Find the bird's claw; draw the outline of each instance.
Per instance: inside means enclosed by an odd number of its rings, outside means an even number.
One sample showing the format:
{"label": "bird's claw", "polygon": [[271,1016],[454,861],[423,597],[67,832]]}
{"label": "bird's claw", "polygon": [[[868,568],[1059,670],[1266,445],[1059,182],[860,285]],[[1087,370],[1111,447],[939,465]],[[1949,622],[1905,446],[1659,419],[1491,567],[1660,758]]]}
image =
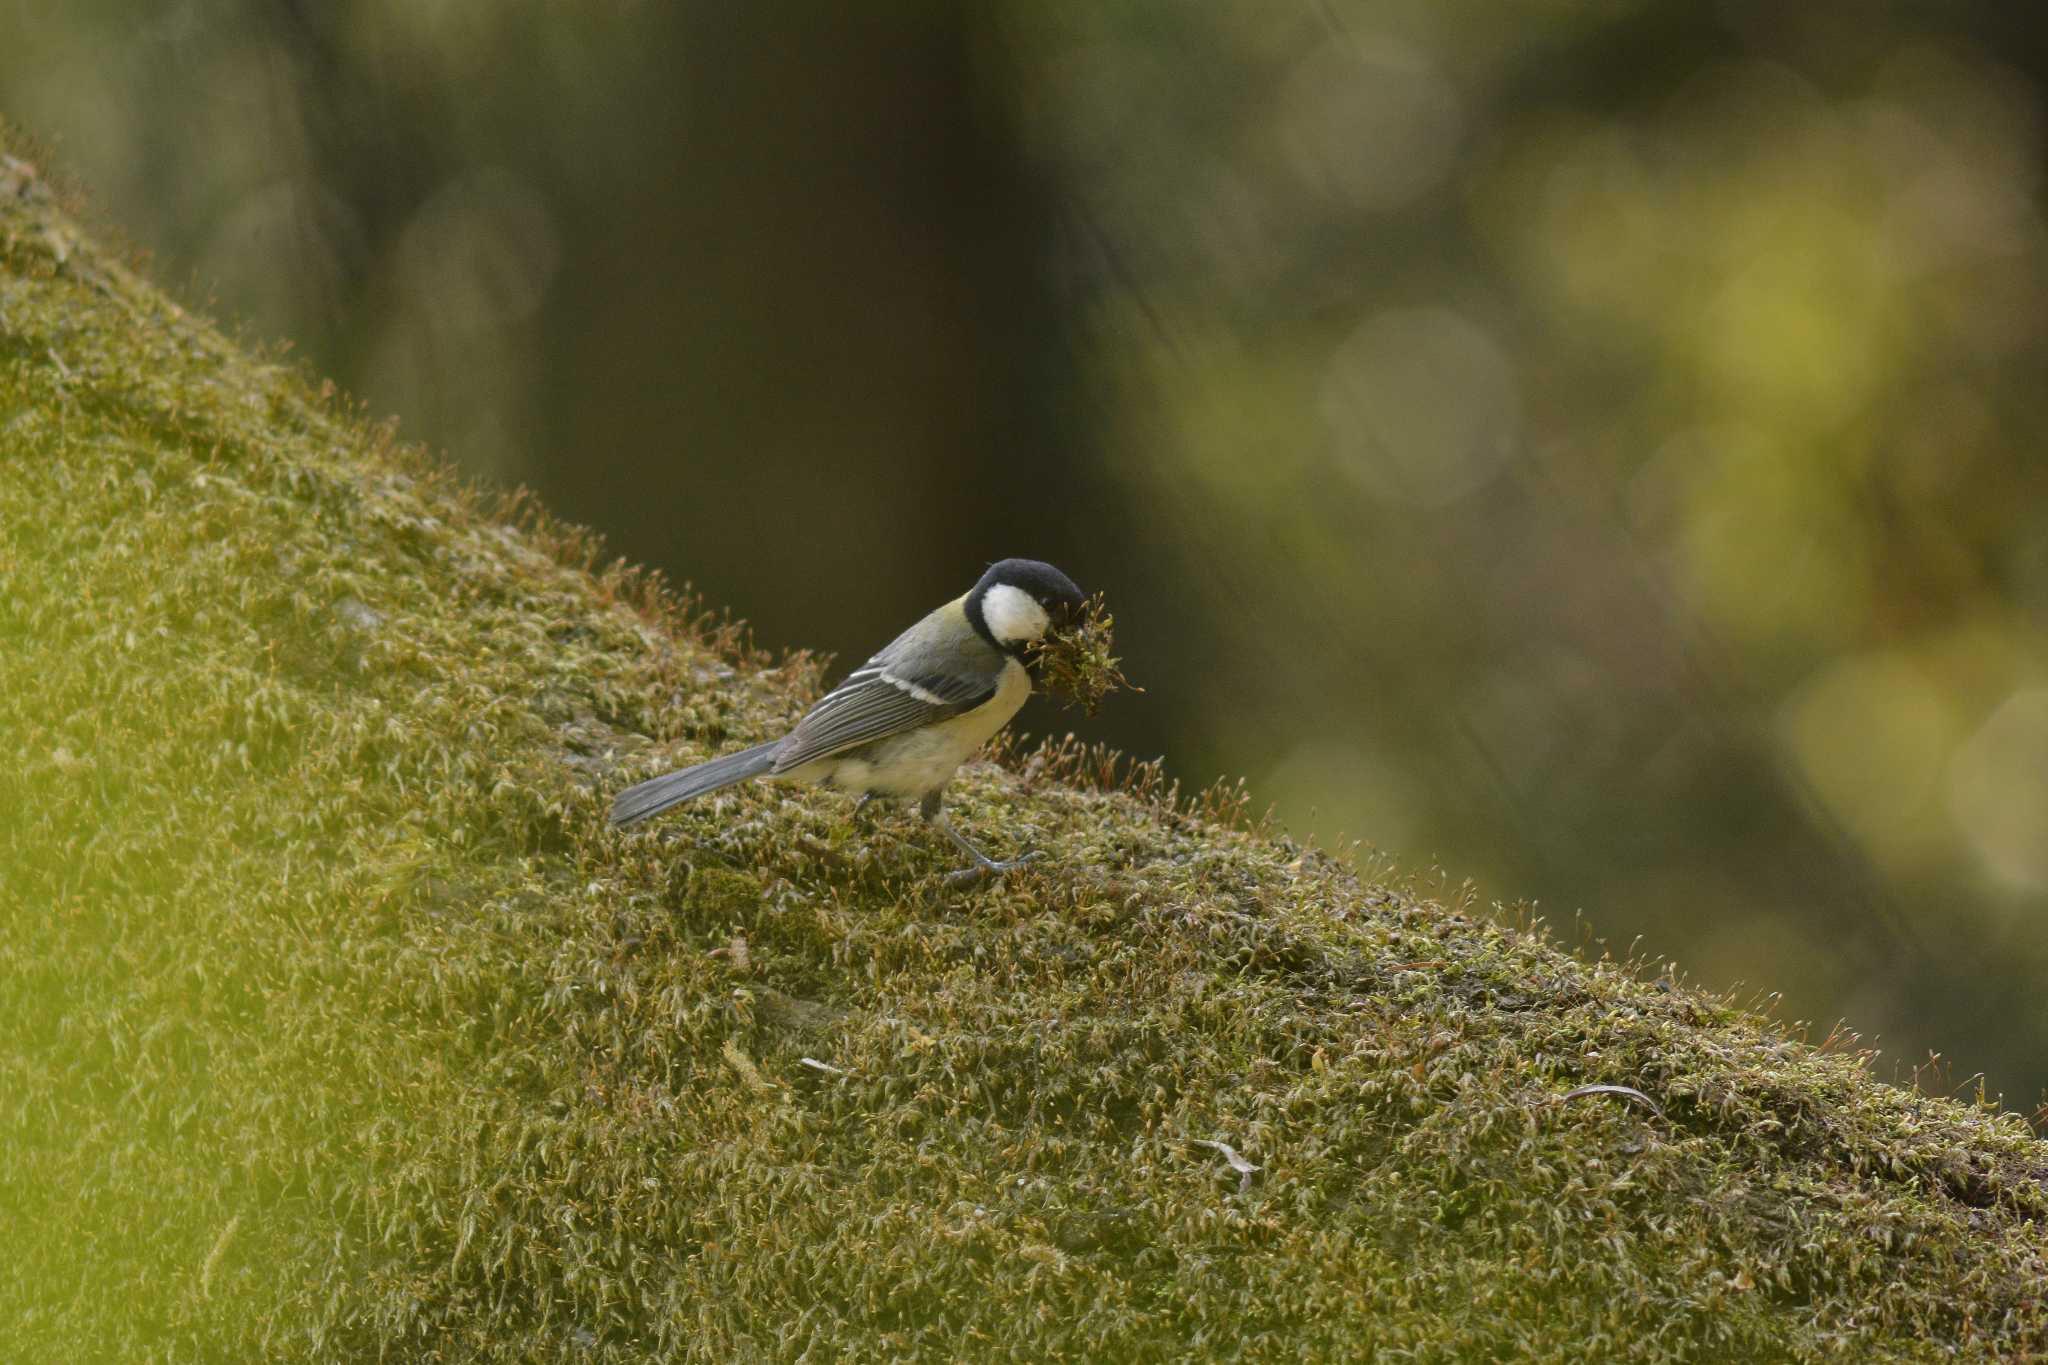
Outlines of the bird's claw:
{"label": "bird's claw", "polygon": [[950,885],[962,885],[971,883],[991,874],[1000,875],[1042,858],[1044,854],[1042,850],[1032,850],[1011,859],[1001,860],[981,858],[977,862],[947,874],[945,880]]}

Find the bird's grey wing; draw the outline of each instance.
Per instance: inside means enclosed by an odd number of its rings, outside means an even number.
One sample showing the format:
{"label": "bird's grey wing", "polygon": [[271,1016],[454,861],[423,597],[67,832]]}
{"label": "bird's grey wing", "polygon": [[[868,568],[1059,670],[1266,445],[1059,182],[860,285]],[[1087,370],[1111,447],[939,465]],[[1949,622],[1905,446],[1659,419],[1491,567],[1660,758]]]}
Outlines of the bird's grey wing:
{"label": "bird's grey wing", "polygon": [[987,702],[1000,685],[1005,657],[973,636],[951,647],[933,647],[933,641],[954,638],[958,632],[941,631],[936,612],[893,642],[816,703],[778,747],[773,772],[781,774],[815,760],[961,714]]}

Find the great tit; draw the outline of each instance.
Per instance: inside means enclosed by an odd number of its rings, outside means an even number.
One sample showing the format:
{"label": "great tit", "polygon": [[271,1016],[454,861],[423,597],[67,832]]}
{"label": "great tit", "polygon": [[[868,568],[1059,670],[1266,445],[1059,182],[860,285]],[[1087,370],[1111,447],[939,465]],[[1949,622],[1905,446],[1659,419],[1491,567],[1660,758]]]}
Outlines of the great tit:
{"label": "great tit", "polygon": [[921,815],[974,860],[955,877],[1005,872],[1037,855],[993,860],[958,833],[941,814],[941,792],[958,767],[1013,718],[1033,690],[1028,651],[1081,613],[1084,595],[1066,575],[1046,562],[1007,558],[993,565],[966,594],[936,609],[896,638],[810,708],[790,732],[779,738],[644,782],[617,795],[611,814],[612,825],[625,827],[692,798],[753,778],[828,785],[870,799],[917,800]]}

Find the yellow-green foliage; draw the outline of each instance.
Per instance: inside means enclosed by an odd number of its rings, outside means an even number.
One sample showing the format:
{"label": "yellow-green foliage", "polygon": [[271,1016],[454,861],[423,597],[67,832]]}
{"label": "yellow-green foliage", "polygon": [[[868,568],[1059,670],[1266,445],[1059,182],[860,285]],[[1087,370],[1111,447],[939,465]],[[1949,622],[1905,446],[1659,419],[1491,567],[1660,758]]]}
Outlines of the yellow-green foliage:
{"label": "yellow-green foliage", "polygon": [[[1495,1357],[1856,1360],[2042,1352],[2046,1151],[2017,1120],[1877,1083],[1856,1056],[1798,1044],[1730,1005],[1657,984],[1146,789],[1086,780],[1098,762],[1070,747],[967,773],[956,813],[991,848],[1049,850],[1041,869],[968,894],[944,889],[950,850],[898,816],[857,823],[832,795],[745,788],[621,836],[603,818],[616,787],[786,722],[818,680],[802,659],[776,669],[624,572],[591,573],[578,536],[468,496],[282,368],[251,360],[81,239],[19,162],[0,164],[0,933],[0,1355],[15,1360],[837,1358]],[[1639,1087],[1659,1112],[1610,1094],[1562,1098],[1589,1081]]]}

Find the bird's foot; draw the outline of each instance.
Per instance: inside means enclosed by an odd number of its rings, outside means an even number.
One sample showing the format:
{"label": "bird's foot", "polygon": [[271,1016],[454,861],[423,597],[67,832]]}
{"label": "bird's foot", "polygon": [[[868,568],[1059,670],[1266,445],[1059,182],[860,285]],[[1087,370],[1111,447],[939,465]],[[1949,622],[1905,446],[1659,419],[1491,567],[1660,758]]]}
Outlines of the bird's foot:
{"label": "bird's foot", "polygon": [[991,859],[976,852],[977,861],[947,874],[944,880],[950,885],[961,885],[970,884],[990,875],[1001,875],[1042,858],[1045,854],[1040,850],[1032,850],[1011,859],[1003,860]]}
{"label": "bird's foot", "polygon": [[970,865],[948,874],[945,879],[949,885],[968,884],[991,874],[1001,875],[1044,856],[1040,851],[1030,851],[1008,860],[993,860],[956,831],[940,812],[935,798],[927,798],[922,811],[927,821],[944,833],[953,844],[973,860]]}

